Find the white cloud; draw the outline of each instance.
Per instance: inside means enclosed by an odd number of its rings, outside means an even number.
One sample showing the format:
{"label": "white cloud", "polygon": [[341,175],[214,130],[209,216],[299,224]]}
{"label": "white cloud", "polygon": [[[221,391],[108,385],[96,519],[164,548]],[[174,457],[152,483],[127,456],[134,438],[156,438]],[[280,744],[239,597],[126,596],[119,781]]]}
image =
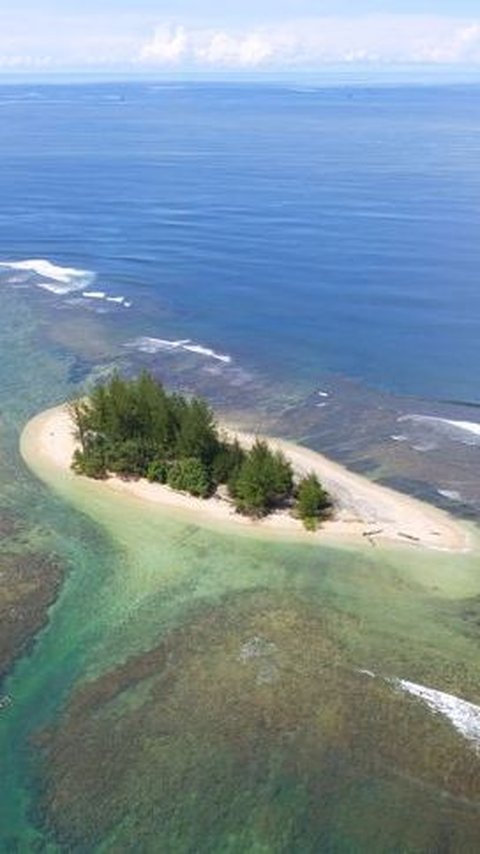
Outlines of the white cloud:
{"label": "white cloud", "polygon": [[418,59],[425,62],[453,64],[457,63],[468,62],[475,64],[480,63],[480,22],[473,22],[466,25],[458,25],[441,35],[439,34],[436,38],[431,35],[427,36],[417,51]]}
{"label": "white cloud", "polygon": [[237,37],[222,31],[214,33],[203,42],[201,39],[194,54],[197,61],[209,64],[207,65],[219,66],[258,67],[274,57],[277,48],[276,44],[271,42],[267,37],[257,32],[248,33]]}
{"label": "white cloud", "polygon": [[327,63],[404,63],[415,62],[455,64],[465,62],[480,64],[480,21],[428,16],[403,15],[350,18],[325,17],[260,28],[234,31],[193,28],[189,30],[182,28],[160,30],[140,50],[140,60],[165,65],[174,62],[184,61],[190,66],[217,68],[306,67],[310,68]]}
{"label": "white cloud", "polygon": [[144,45],[140,52],[140,61],[152,62],[162,64],[175,64],[179,62],[186,56],[189,46],[189,38],[184,27],[178,26],[174,28],[170,27],[160,28],[155,31],[153,38]]}
{"label": "white cloud", "polygon": [[455,65],[466,63],[480,66],[480,18],[473,19],[418,15],[379,15],[351,17],[320,17],[252,27],[204,27],[183,21],[157,24],[137,14],[109,16],[104,14],[94,17],[80,14],[53,19],[40,15],[27,21],[14,11],[0,12],[0,68],[66,67],[165,68],[237,70],[268,69],[316,69],[327,63],[366,64],[426,63]]}
{"label": "white cloud", "polygon": [[295,47],[290,53],[290,60],[300,64],[315,65],[323,62],[390,63],[413,63],[422,62],[455,64],[467,62],[480,63],[480,21],[469,21],[441,17],[413,15],[383,16],[378,15],[354,19],[334,18],[317,19],[307,22],[298,22],[290,27],[290,32],[296,35]]}

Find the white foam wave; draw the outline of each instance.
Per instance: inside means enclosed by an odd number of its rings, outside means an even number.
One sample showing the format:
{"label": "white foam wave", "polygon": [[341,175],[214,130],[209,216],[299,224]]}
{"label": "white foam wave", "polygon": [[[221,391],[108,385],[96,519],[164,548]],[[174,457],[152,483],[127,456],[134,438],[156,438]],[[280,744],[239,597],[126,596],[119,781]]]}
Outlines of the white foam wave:
{"label": "white foam wave", "polygon": [[449,694],[404,680],[393,680],[391,681],[406,692],[421,699],[434,713],[439,713],[446,717],[455,728],[459,732],[468,740],[474,743],[477,749],[480,749],[480,707],[470,702]]}
{"label": "white foam wave", "polygon": [[179,340],[177,341],[145,336],[139,338],[132,342],[126,345],[131,348],[147,354],[153,355],[161,351],[166,351],[178,349],[189,343],[190,339]]}
{"label": "white foam wave", "polygon": [[357,671],[360,673],[368,676],[371,678],[376,678],[376,674],[372,671],[368,669],[362,668]]}
{"label": "white foam wave", "polygon": [[206,356],[222,362],[226,364],[230,364],[232,360],[230,356],[216,353],[214,350],[195,344],[186,344],[182,346],[184,350],[200,355]]}
{"label": "white foam wave", "polygon": [[145,336],[136,339],[128,344],[126,346],[144,353],[152,355],[162,351],[166,351],[181,350],[190,352],[204,357],[211,358],[229,365],[232,360],[230,356],[216,353],[214,350],[195,343],[189,339],[171,340]]}
{"label": "white foam wave", "polygon": [[399,422],[410,422],[417,425],[428,427],[438,434],[444,435],[454,441],[459,441],[465,444],[474,445],[480,445],[480,423],[467,421],[460,421],[443,418],[436,416],[429,416],[417,414],[407,414],[398,419]]}
{"label": "white foam wave", "polygon": [[[453,695],[399,678],[389,678],[386,682],[423,701],[432,712],[442,715],[447,718],[454,727],[462,736],[475,745],[476,749],[480,752],[480,706]],[[378,678],[375,673],[366,669],[359,669],[358,672],[371,678]]]}
{"label": "white foam wave", "polygon": [[434,442],[428,441],[423,442],[412,445],[412,449],[418,452],[425,453],[437,449],[438,445]]}
{"label": "white foam wave", "polygon": [[99,291],[84,291],[82,294],[83,297],[93,299],[98,299],[103,300],[106,296],[105,292]]}
{"label": "white foam wave", "polygon": [[73,291],[81,290],[93,283],[97,275],[92,271],[60,266],[44,259],[27,259],[19,261],[0,262],[0,267],[7,269],[29,273],[38,278],[35,282],[37,286],[59,295],[67,294]]}
{"label": "white foam wave", "polygon": [[318,396],[322,397],[323,398],[327,398],[329,397],[329,393],[325,391],[318,391]]}
{"label": "white foam wave", "polygon": [[477,436],[480,436],[480,423],[464,421],[445,420],[445,423],[449,424],[456,428],[472,433]]}
{"label": "white foam wave", "polygon": [[453,501],[458,502],[462,501],[462,496],[457,490],[439,489],[436,491],[442,496],[448,499]]}
{"label": "white foam wave", "polygon": [[98,300],[103,300],[109,303],[113,304],[122,305],[127,308],[131,307],[132,303],[128,301],[122,296],[114,296],[110,295],[103,291],[85,291],[81,294],[84,298]]}

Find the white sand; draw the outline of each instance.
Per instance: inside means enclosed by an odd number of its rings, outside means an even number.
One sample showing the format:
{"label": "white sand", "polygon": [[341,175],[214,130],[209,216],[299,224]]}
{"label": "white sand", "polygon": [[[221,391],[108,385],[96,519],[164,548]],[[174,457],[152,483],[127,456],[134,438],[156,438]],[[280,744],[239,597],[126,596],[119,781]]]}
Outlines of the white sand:
{"label": "white sand", "polygon": [[[370,481],[313,451],[283,440],[267,438],[272,448],[282,450],[292,463],[297,475],[314,471],[334,499],[335,511],[332,519],[323,523],[320,529],[313,534],[305,531],[302,524],[285,511],[277,512],[261,521],[252,521],[237,514],[226,498],[199,499],[144,480],[123,480],[115,476],[95,483],[99,490],[109,490],[179,511],[193,522],[228,523],[253,533],[267,533],[315,543],[342,542],[381,544],[386,543],[456,552],[468,551],[471,546],[469,533],[461,523],[439,509]],[[42,413],[28,423],[22,435],[21,450],[25,460],[34,468],[46,464],[65,473],[69,471],[75,445],[72,422],[65,407],[58,407]],[[243,446],[249,447],[256,437],[228,428],[229,436],[236,435]]]}

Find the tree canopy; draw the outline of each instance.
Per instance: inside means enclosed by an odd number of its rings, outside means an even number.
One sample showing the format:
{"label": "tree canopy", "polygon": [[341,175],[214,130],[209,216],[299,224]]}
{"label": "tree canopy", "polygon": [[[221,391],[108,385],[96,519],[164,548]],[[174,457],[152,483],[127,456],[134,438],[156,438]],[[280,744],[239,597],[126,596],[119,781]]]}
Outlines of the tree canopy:
{"label": "tree canopy", "polygon": [[[236,439],[231,442],[220,436],[213,413],[204,399],[167,392],[152,375],[144,371],[137,379],[126,379],[117,374],[107,381],[96,385],[88,399],[73,402],[70,407],[80,448],[76,450],[72,465],[75,471],[96,478],[105,478],[110,472],[125,477],[146,477],[150,480],[168,484],[171,488],[204,498],[214,493],[219,485],[226,484],[237,512],[260,518],[281,504],[292,504],[295,490],[292,466],[281,452],[272,450],[266,441],[257,439],[250,450],[244,450]],[[317,520],[327,505],[328,497],[315,476],[311,475],[300,483],[298,490],[298,515],[304,520]]]}
{"label": "tree canopy", "polygon": [[311,473],[301,480],[297,488],[297,503],[296,508],[298,516],[301,518],[306,528],[313,531],[317,526],[320,519],[329,513],[331,506],[331,502],[327,492],[321,485],[315,473]]}
{"label": "tree canopy", "polygon": [[293,487],[293,473],[291,465],[281,452],[272,452],[267,443],[263,441],[257,440],[250,451],[245,457],[231,485],[231,492],[240,511],[253,516],[264,516],[277,504],[291,495]]}

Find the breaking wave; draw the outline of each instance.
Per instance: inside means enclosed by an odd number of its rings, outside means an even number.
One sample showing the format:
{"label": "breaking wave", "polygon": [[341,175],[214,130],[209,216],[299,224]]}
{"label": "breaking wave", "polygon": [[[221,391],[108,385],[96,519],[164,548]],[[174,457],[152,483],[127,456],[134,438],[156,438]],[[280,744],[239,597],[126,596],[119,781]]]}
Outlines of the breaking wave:
{"label": "breaking wave", "polygon": [[123,296],[112,295],[102,290],[93,289],[98,275],[93,271],[61,266],[44,259],[29,259],[17,261],[0,262],[0,270],[11,271],[15,273],[14,277],[7,275],[7,282],[14,284],[31,284],[59,296],[64,296],[81,292],[82,299],[89,300],[99,300],[129,308],[133,305]]}
{"label": "breaking wave", "polygon": [[197,344],[189,339],[171,340],[145,336],[136,339],[125,346],[150,355],[154,355],[163,351],[173,351],[177,350],[190,352],[194,354],[219,361],[225,364],[231,364],[232,360],[232,356],[217,353],[213,349]]}
{"label": "breaking wave", "polygon": [[378,678],[408,694],[419,699],[434,713],[443,715],[463,737],[474,744],[476,749],[480,752],[480,706],[453,695],[399,678],[384,678],[367,669],[359,668],[357,672],[374,679]]}
{"label": "breaking wave", "polygon": [[456,490],[444,489],[438,489],[437,491],[439,495],[452,501],[457,502],[461,502],[462,498],[461,494]]}
{"label": "breaking wave", "polygon": [[82,297],[86,299],[105,301],[113,304],[122,305],[127,308],[131,307],[132,303],[127,300],[124,296],[116,296],[110,295],[103,291],[82,291]]}
{"label": "breaking wave", "polygon": [[64,295],[76,291],[83,290],[92,285],[96,278],[96,274],[92,271],[60,266],[44,259],[27,259],[19,261],[0,262],[0,268],[27,274],[27,280],[32,280],[35,285],[58,295]]}
{"label": "breaking wave", "polygon": [[183,349],[190,352],[200,355],[212,358],[227,364],[231,363],[232,360],[230,356],[216,353],[214,350],[193,343],[183,344]]}
{"label": "breaking wave", "polygon": [[459,733],[475,744],[476,748],[480,750],[480,706],[446,693],[404,680],[391,680],[402,690],[420,699],[435,713],[439,713],[446,717]]}
{"label": "breaking wave", "polygon": [[467,421],[459,421],[447,419],[436,416],[431,416],[416,414],[409,414],[399,417],[397,422],[409,422],[419,427],[425,427],[436,435],[445,437],[453,441],[458,441],[468,445],[480,445],[480,423]]}

